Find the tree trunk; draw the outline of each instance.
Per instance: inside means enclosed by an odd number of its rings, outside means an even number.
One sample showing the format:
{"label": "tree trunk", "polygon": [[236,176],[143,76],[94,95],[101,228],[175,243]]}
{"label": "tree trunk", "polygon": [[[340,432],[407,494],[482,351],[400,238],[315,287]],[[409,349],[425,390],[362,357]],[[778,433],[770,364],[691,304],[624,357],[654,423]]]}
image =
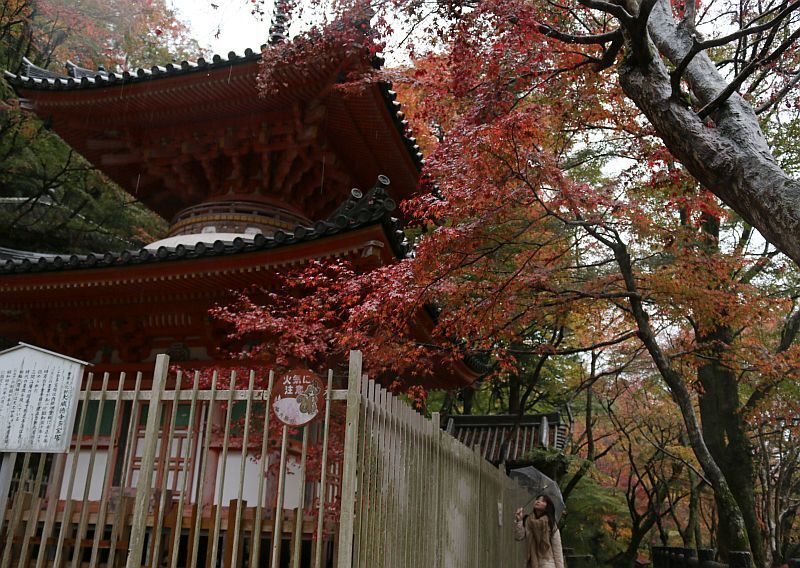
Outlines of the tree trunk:
{"label": "tree trunk", "polygon": [[729,539],[730,550],[750,551],[748,535],[741,510],[722,471],[707,447],[702,435],[690,392],[683,378],[673,367],[663,352],[649,323],[649,317],[638,294],[630,257],[626,247],[620,243],[612,246],[627,290],[631,295],[629,300],[632,313],[637,324],[639,336],[654,362],[679,408],[685,424],[689,443],[706,477],[713,488],[720,515],[719,525]]}
{"label": "tree trunk", "polygon": [[[698,369],[698,377],[704,393],[699,397],[699,404],[704,438],[711,453],[723,472],[741,512],[748,534],[754,565],[758,567],[764,566],[763,538],[760,524],[756,514],[755,491],[755,469],[751,444],[740,413],[738,381],[732,370],[720,361],[721,351],[721,346],[708,354],[709,360]],[[731,537],[726,530],[729,525],[725,516],[726,512],[720,508],[720,532],[718,538],[718,546],[723,554],[728,550],[733,550]],[[718,347],[724,344],[725,329],[718,329],[712,334],[697,339],[700,343],[715,342]]]}
{"label": "tree trunk", "polygon": [[631,534],[626,550],[615,556],[612,561],[612,565],[618,568],[635,568],[638,555],[638,550],[644,538],[652,527],[655,521],[647,523],[641,527],[633,527]]}
{"label": "tree trunk", "polygon": [[471,415],[473,407],[475,392],[473,388],[468,387],[461,390],[463,402],[463,415]]}
{"label": "tree trunk", "polygon": [[[743,419],[737,375],[722,359],[729,350],[734,338],[733,329],[716,321],[709,331],[696,333],[696,344],[701,346],[704,363],[697,368],[698,383],[703,387],[698,399],[704,439],[712,455],[722,470],[741,512],[748,534],[754,565],[758,567],[765,566],[763,534],[756,510],[755,487],[756,478],[753,448]],[[716,216],[706,213],[701,224],[702,249],[710,258],[719,254],[720,221]],[[723,556],[727,555],[731,538],[726,529],[730,524],[723,517],[726,513],[720,509],[722,531],[719,535],[719,549]]]}
{"label": "tree trunk", "polygon": [[515,374],[509,377],[509,388],[508,411],[510,415],[516,415],[520,416],[524,414],[524,411],[521,406],[521,390],[520,377]]}
{"label": "tree trunk", "polygon": [[786,512],[780,519],[780,537],[778,541],[778,547],[780,554],[780,560],[785,561],[793,555],[796,555],[798,551],[793,549],[792,531],[797,514],[797,507],[793,507]]}
{"label": "tree trunk", "polygon": [[700,535],[698,517],[699,495],[699,490],[697,486],[697,476],[689,467],[689,477],[690,489],[688,519],[686,526],[682,536],[684,547],[691,548],[701,548],[702,543],[699,539]]}
{"label": "tree trunk", "polygon": [[[752,107],[735,92],[712,116],[713,124],[704,122],[680,97],[673,98],[667,69],[659,57],[654,57],[644,66],[629,56],[619,67],[619,77],[624,91],[645,114],[671,152],[697,180],[755,227],[772,243],[800,265],[800,215],[800,183],[788,176],[778,165],[771,153]],[[692,32],[686,27],[678,24],[667,0],[658,0],[649,18],[648,27],[651,38],[660,52],[676,66],[692,46]],[[696,55],[684,75],[701,106],[711,102],[728,85],[705,52]]]}
{"label": "tree trunk", "polygon": [[571,493],[580,481],[589,471],[595,460],[595,446],[593,434],[593,399],[592,386],[586,388],[586,398],[585,413],[587,444],[587,456],[585,460],[563,489],[562,494],[565,504]]}

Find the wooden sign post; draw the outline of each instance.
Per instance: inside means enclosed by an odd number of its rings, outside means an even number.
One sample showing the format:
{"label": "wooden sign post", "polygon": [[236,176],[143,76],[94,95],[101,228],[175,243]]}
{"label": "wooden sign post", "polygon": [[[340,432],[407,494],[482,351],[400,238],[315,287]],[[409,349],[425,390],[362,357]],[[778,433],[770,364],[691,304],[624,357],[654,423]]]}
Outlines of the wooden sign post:
{"label": "wooden sign post", "polygon": [[[283,508],[287,457],[288,428],[305,426],[314,420],[325,409],[325,400],[323,395],[325,388],[320,378],[308,370],[295,370],[283,374],[273,388],[270,400],[270,406],[276,417],[283,424],[280,465],[279,466],[275,526],[273,534],[273,541],[271,566],[277,566],[280,559],[282,512]],[[304,460],[307,441],[307,429],[304,433]]]}

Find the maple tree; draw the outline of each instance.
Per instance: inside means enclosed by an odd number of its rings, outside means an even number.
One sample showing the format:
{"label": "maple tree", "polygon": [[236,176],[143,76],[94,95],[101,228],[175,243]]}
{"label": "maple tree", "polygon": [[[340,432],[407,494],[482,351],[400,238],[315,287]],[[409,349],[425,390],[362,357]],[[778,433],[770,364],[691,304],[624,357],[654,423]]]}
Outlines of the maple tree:
{"label": "maple tree", "polygon": [[[658,39],[666,31],[677,35],[702,20],[697,11],[654,2],[628,7],[602,2],[581,2],[575,12],[547,4],[485,1],[475,5],[441,4],[428,8],[445,19],[427,29],[446,45],[440,52],[418,57],[408,75],[386,73],[411,94],[415,132],[428,151],[423,194],[403,206],[408,223],[420,227],[414,257],[363,276],[342,265],[323,278],[329,267],[315,266],[288,277],[287,283],[307,289],[287,299],[244,304],[224,315],[232,322],[252,314],[236,331],[254,335],[292,330],[280,348],[302,358],[358,346],[367,352],[367,362],[407,373],[432,372],[431,359],[461,358],[468,351],[489,360],[496,377],[520,375],[527,357],[534,367],[554,358],[607,350],[597,377],[612,376],[644,349],[669,388],[685,422],[687,440],[716,496],[720,549],[751,549],[758,564],[764,563],[763,542],[754,502],[754,449],[748,442],[747,416],[782,383],[796,379],[796,272],[776,250],[754,238],[753,224],[797,261],[788,243],[759,221],[758,204],[732,199],[729,189],[751,192],[757,170],[760,188],[781,177],[780,188],[793,186],[774,161],[753,112],[739,95],[724,89],[722,77],[705,52],[712,45],[699,39],[689,58],[678,57],[671,78],[648,39],[648,27],[665,60],[676,55]],[[722,68],[733,65],[736,86],[746,85],[760,112],[783,118],[776,109],[791,98],[791,76],[762,65],[780,57],[790,66],[792,45],[774,44],[778,32],[793,37],[794,9],[769,6],[758,25],[752,10],[740,10],[732,22],[743,30],[713,43]],[[415,316],[427,306],[437,312],[432,341],[422,344],[411,332]],[[278,48],[289,54],[299,46],[313,53],[313,42],[297,40]],[[610,158],[625,159],[614,178],[602,173]],[[706,189],[723,196],[738,214],[726,209]],[[322,310],[329,325],[308,321]],[[622,90],[607,69],[616,65]],[[368,50],[375,51],[375,37],[367,36]],[[710,156],[709,146],[729,154]],[[628,56],[616,63],[623,45]],[[353,33],[341,25],[333,33]]]}
{"label": "maple tree", "polygon": [[101,65],[108,69],[130,70],[142,66],[148,67],[154,63],[163,64],[175,60],[195,58],[201,54],[200,46],[190,35],[187,25],[178,19],[165,0],[115,0],[111,1],[87,0],[40,0],[32,4],[34,8],[30,20],[30,27],[33,61],[43,66],[60,65],[70,58],[83,67],[96,68]]}
{"label": "maple tree", "polygon": [[15,71],[19,66],[23,57],[27,57],[39,66],[60,68],[68,59],[84,67],[95,69],[101,66],[111,70],[129,70],[141,66],[148,67],[156,62],[160,64],[175,60],[196,58],[203,53],[201,47],[190,35],[187,25],[179,19],[165,0],[144,0],[103,2],[95,0],[5,0],[0,7],[0,52],[4,69]]}
{"label": "maple tree", "polygon": [[797,555],[797,515],[800,504],[797,497],[800,492],[800,452],[796,400],[796,385],[784,385],[781,393],[755,415],[756,429],[755,443],[758,449],[757,478],[760,490],[755,496],[769,546],[767,551],[775,564],[786,562]]}
{"label": "maple tree", "polygon": [[33,9],[33,3],[29,0],[5,0],[0,8],[0,54],[2,54],[2,62],[5,68],[15,67],[19,63],[17,54],[23,50],[28,37],[25,29],[30,20]]}
{"label": "maple tree", "polygon": [[617,446],[617,464],[611,468],[604,462],[603,469],[615,469],[615,485],[623,489],[631,520],[631,533],[626,548],[615,560],[615,565],[634,566],[640,545],[651,530],[657,528],[663,544],[668,542],[667,525],[671,520],[684,537],[684,544],[702,546],[702,541],[695,542],[696,511],[689,510],[686,530],[682,530],[677,511],[698,489],[691,485],[693,479],[686,473],[697,467],[690,450],[681,443],[684,431],[680,418],[671,411],[671,403],[660,385],[651,378],[633,378],[629,380],[614,381],[607,387],[603,401],[604,413]]}

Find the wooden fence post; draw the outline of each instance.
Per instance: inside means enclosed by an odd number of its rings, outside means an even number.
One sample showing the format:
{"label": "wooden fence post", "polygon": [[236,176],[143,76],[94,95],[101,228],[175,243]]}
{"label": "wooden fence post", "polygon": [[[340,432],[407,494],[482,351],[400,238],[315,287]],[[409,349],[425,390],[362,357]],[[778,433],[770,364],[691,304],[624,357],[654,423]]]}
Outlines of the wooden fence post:
{"label": "wooden fence post", "polygon": [[434,498],[433,509],[435,513],[435,525],[436,529],[435,534],[433,568],[440,568],[442,564],[441,559],[443,524],[441,500],[441,484],[442,478],[441,449],[441,420],[439,411],[432,413],[433,433],[433,452],[435,463],[433,470],[434,476]]}
{"label": "wooden fence post", "polygon": [[655,546],[651,546],[650,553],[651,559],[651,563],[654,568],[661,568],[661,547]]}
{"label": "wooden fence post", "polygon": [[362,352],[350,351],[347,400],[345,440],[339,534],[339,545],[337,561],[337,568],[350,568],[352,564],[353,552],[354,518],[356,491],[356,482],[358,455],[358,427],[360,403],[360,391],[362,368]]}
{"label": "wooden fence post", "polygon": [[713,562],[715,557],[715,549],[708,549],[702,548],[698,550],[698,561],[701,567],[704,562]]}
{"label": "wooden fence post", "polygon": [[326,484],[328,461],[328,445],[330,414],[333,386],[333,370],[328,370],[325,410],[325,416],[323,424],[323,448],[321,462],[321,466],[318,513],[317,522],[317,537],[314,560],[314,568],[321,568],[322,564],[322,554],[324,542],[323,534],[324,530],[324,524],[325,502],[327,494]]}
{"label": "wooden fence post", "polygon": [[2,514],[4,519],[7,506],[9,492],[12,480],[13,472],[17,459],[17,453],[14,452],[2,454],[2,464],[0,467],[0,514]]}
{"label": "wooden fence post", "polygon": [[152,493],[151,488],[152,478],[159,433],[160,403],[164,392],[169,364],[169,355],[159,354],[156,360],[154,371],[151,397],[148,412],[142,459],[137,486],[133,519],[131,529],[131,536],[126,568],[137,568],[141,566],[141,562],[149,507]]}
{"label": "wooden fence post", "polygon": [[664,568],[677,568],[677,565],[674,554],[674,547],[664,547]]}
{"label": "wooden fence post", "polygon": [[482,490],[482,472],[481,463],[483,459],[480,446],[476,444],[472,448],[472,456],[473,458],[471,466],[477,473],[477,485],[475,493],[476,496],[475,501],[474,521],[473,528],[474,547],[473,565],[477,568],[481,568],[481,530],[482,520],[481,516],[482,510],[481,504]]}
{"label": "wooden fence post", "polygon": [[684,553],[685,564],[687,567],[694,568],[699,566],[698,558],[696,549],[687,547],[683,549]]}

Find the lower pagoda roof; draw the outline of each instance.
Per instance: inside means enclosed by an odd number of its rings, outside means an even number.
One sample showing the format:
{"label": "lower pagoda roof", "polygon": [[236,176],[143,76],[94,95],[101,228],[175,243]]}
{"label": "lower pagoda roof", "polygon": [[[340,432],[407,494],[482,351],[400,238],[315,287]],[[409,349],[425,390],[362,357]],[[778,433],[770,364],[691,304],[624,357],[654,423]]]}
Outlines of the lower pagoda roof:
{"label": "lower pagoda roof", "polygon": [[[207,308],[229,299],[230,290],[244,290],[257,283],[267,289],[277,289],[276,275],[287,268],[300,266],[315,258],[348,258],[361,269],[370,269],[411,253],[398,219],[391,216],[397,206],[387,193],[388,179],[384,178],[362,196],[356,191],[329,217],[308,227],[298,226],[293,231],[277,232],[271,236],[259,235],[170,247],[163,246],[119,253],[100,253],[84,255],[62,255],[0,250],[0,315],[0,335],[4,334],[62,350],[81,348],[88,358],[104,339],[112,342],[122,333],[129,334],[112,345],[141,341],[143,333],[162,334],[136,322],[155,322],[174,332],[174,322],[191,320],[196,328],[200,319],[207,318]],[[422,381],[430,388],[464,387],[472,383],[482,374],[465,360],[436,365],[435,379]],[[434,319],[424,310],[420,310],[414,325],[415,333],[423,343],[429,341]],[[198,240],[213,238],[213,234],[195,235]],[[26,337],[32,330],[42,337]],[[139,355],[134,350],[126,361]]]}
{"label": "lower pagoda roof", "polygon": [[292,231],[276,231],[270,237],[263,234],[239,236],[231,240],[215,239],[213,233],[195,235],[195,244],[180,244],[173,247],[152,245],[133,251],[94,253],[80,255],[48,254],[0,249],[0,293],[10,290],[15,285],[1,278],[6,275],[57,272],[61,273],[88,269],[107,269],[142,266],[157,263],[231,257],[244,254],[290,247],[352,232],[368,226],[380,225],[384,227],[393,256],[402,258],[409,252],[409,246],[400,227],[400,220],[389,215],[396,209],[396,203],[387,194],[389,179],[382,175],[375,187],[365,195],[352,195],[327,219],[318,221],[309,226],[298,226]]}

